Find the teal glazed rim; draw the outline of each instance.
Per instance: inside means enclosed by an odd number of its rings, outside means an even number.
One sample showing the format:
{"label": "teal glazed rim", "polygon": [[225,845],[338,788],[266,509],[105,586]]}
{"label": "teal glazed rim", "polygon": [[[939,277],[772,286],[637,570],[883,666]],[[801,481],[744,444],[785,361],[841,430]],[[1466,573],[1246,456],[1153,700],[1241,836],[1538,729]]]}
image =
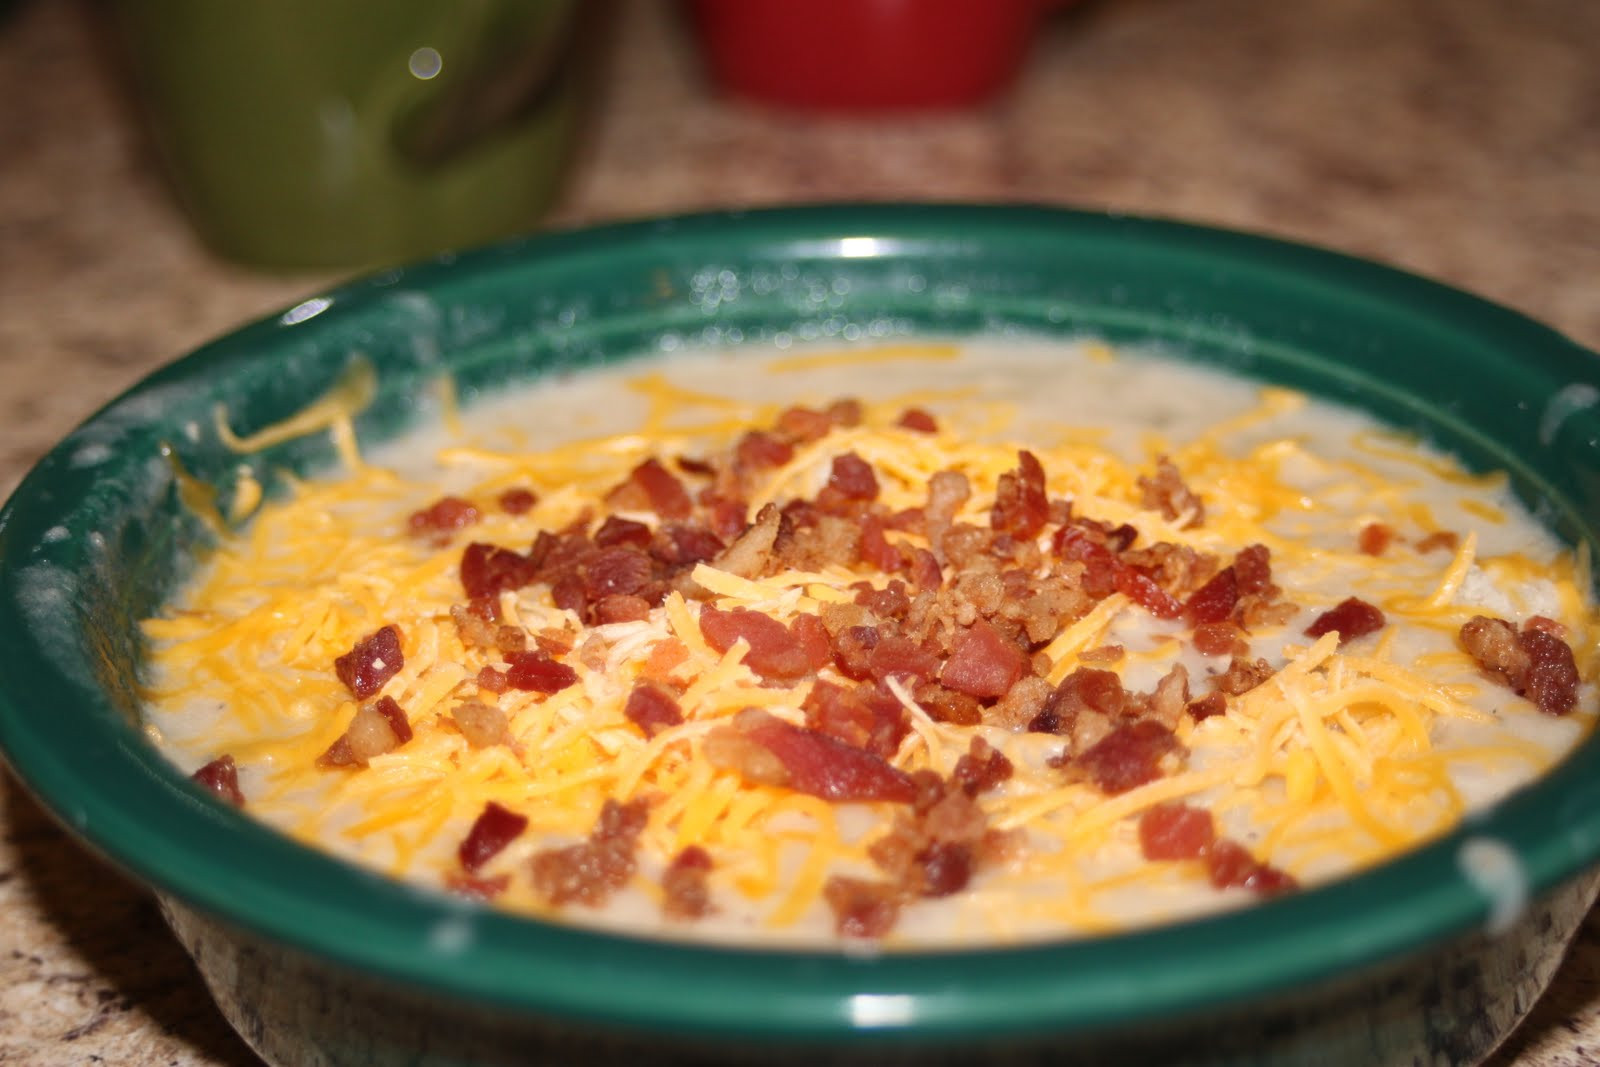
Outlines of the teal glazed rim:
{"label": "teal glazed rim", "polygon": [[[239,463],[217,440],[216,404],[240,435],[282,419],[331,386],[359,355],[377,369],[377,394],[357,424],[364,439],[392,434],[428,411],[426,384],[449,368],[467,399],[505,382],[649,350],[794,339],[874,340],[911,332],[962,335],[1013,331],[1150,343],[1359,406],[1454,451],[1472,467],[1508,469],[1514,488],[1565,541],[1595,546],[1600,512],[1600,438],[1594,354],[1521,315],[1431,281],[1328,251],[1182,223],[1029,207],[841,206],[669,218],[538,236],[375,275],[320,295],[214,342],[159,371],[93,416],[36,466],[0,513],[0,749],[19,778],[82,841],[155,890],[226,924],[391,985],[480,1007],[682,1039],[818,1042],[971,1040],[1080,1033],[1197,1013],[1299,990],[1417,954],[1476,930],[1502,928],[1524,897],[1535,900],[1600,861],[1600,743],[1593,735],[1548,775],[1433,843],[1368,872],[1249,909],[1133,933],[1027,947],[871,955],[707,947],[613,935],[497,914],[380,878],[302,846],[201,795],[145,741],[136,723],[137,619],[152,613],[208,535],[180,505],[164,443],[227,501]],[[1462,846],[1483,839],[1505,846],[1515,886],[1482,888],[1463,871]],[[322,436],[288,442],[251,461],[256,471],[314,469],[332,456]]]}

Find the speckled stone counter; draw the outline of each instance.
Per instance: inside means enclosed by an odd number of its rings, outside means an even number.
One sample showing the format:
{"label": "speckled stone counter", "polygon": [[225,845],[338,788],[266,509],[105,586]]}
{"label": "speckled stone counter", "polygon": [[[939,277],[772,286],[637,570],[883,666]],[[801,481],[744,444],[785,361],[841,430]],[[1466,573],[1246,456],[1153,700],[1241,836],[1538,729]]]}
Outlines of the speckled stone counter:
{"label": "speckled stone counter", "polygon": [[[1529,312],[1593,347],[1600,342],[1600,8],[1593,0],[1302,0],[1101,0],[1068,10],[1049,22],[1017,87],[998,103],[970,113],[866,121],[789,115],[717,99],[702,81],[677,9],[640,0],[621,9],[604,91],[553,226],[705,207],[848,199],[1037,201],[1177,216],[1308,240],[1425,272]],[[8,492],[31,462],[77,421],[153,367],[214,334],[286,304],[332,279],[263,276],[218,262],[196,243],[163,187],[107,56],[96,6],[64,0],[33,0],[0,22],[0,489]],[[10,1067],[105,1063],[123,1067],[247,1065],[255,1059],[223,1022],[148,898],[70,842],[9,777],[0,773],[0,1062]],[[1493,1063],[1498,1067],[1575,1067],[1600,1062],[1600,919],[1592,918],[1550,992]]]}

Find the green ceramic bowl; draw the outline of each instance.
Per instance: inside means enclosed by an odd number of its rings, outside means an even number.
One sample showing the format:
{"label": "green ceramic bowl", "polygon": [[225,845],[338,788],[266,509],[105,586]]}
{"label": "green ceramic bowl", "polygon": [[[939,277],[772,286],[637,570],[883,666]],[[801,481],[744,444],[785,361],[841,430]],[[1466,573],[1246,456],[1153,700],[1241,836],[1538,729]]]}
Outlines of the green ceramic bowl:
{"label": "green ceramic bowl", "polygon": [[[809,1061],[994,1058],[1093,1063],[1467,1063],[1484,1056],[1531,1006],[1593,899],[1600,848],[1600,740],[1591,739],[1549,775],[1435,843],[1368,873],[1244,911],[1139,933],[1029,948],[878,956],[720,949],[640,941],[483,912],[384,880],[299,846],[200,794],[145,741],[138,727],[139,619],[155,610],[208,536],[179,501],[164,443],[226,500],[235,462],[213,432],[212,407],[225,402],[238,433],[279,421],[331,385],[359,353],[378,368],[378,393],[357,427],[368,440],[399,432],[413,419],[426,383],[448,368],[466,396],[561,369],[662,349],[794,339],[1009,331],[1159,342],[1209,362],[1358,405],[1457,453],[1471,466],[1507,469],[1518,492],[1566,541],[1594,543],[1600,512],[1600,421],[1594,355],[1527,319],[1451,289],[1366,262],[1261,238],[1172,223],[1026,208],[842,207],[670,219],[540,237],[385,273],[315,298],[218,341],[156,373],[83,425],[39,464],[0,514],[0,747],[16,773],[81,839],[157,892],[230,1020],[269,1061],[282,1064],[451,1064],[680,1057]],[[1462,848],[1487,838],[1507,850],[1509,878],[1486,888],[1463,874]],[[279,445],[256,469],[312,470],[332,458],[322,436]]]}

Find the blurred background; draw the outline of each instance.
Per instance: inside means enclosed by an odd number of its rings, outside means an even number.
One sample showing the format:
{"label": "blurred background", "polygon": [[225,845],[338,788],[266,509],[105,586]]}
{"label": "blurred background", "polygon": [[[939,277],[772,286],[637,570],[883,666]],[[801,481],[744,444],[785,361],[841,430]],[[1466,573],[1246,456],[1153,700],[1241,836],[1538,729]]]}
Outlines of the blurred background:
{"label": "blurred background", "polygon": [[[6,0],[0,3],[0,435],[0,493],[77,421],[156,366],[217,334],[351,274],[461,243],[546,228],[698,209],[846,200],[1035,202],[1182,218],[1308,241],[1419,271],[1530,313],[1591,347],[1600,346],[1600,4],[1592,0],[807,0],[461,0],[262,0]],[[72,847],[8,778],[0,786],[0,1063],[22,1067],[94,1063],[215,1067],[253,1062],[216,1013],[149,901]],[[1495,1066],[1578,1067],[1600,1049],[1600,928],[1592,921],[1554,988]]]}

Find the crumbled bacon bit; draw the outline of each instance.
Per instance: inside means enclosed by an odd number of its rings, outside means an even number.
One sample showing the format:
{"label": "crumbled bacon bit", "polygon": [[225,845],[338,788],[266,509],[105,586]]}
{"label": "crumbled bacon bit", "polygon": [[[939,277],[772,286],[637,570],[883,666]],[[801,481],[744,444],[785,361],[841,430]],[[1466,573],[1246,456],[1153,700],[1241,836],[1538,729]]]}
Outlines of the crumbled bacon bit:
{"label": "crumbled bacon bit", "polygon": [[411,513],[407,522],[409,530],[415,535],[444,536],[478,522],[481,516],[477,507],[462,498],[446,495],[427,508]]}
{"label": "crumbled bacon bit", "polygon": [[664,730],[682,723],[685,719],[678,701],[659,687],[648,681],[639,681],[632,689],[624,707],[624,716],[642,730],[647,737],[652,737]]}
{"label": "crumbled bacon bit", "polygon": [[1193,720],[1199,722],[1216,715],[1225,714],[1227,709],[1226,698],[1222,691],[1213,691],[1205,696],[1192,701],[1188,705],[1187,710]]}
{"label": "crumbled bacon bit", "polygon": [[835,929],[839,936],[863,939],[879,939],[889,933],[897,922],[902,903],[901,893],[893,886],[885,883],[844,876],[833,876],[825,883],[823,894],[835,917]]}
{"label": "crumbled bacon bit", "polygon": [[1168,522],[1186,517],[1180,528],[1191,528],[1203,525],[1205,514],[1203,502],[1184,482],[1177,468],[1167,456],[1160,456],[1154,475],[1150,477],[1141,476],[1137,481],[1141,492],[1141,506],[1149,510],[1158,510]]}
{"label": "crumbled bacon bit", "polygon": [[523,515],[532,509],[538,502],[537,494],[527,488],[515,487],[503,491],[497,498],[498,505],[505,512],[512,515]]}
{"label": "crumbled bacon bit", "polygon": [[509,549],[480,542],[472,542],[464,549],[459,571],[461,581],[467,596],[474,599],[493,596],[502,591],[519,589],[535,580],[539,568],[532,559]]}
{"label": "crumbled bacon bit", "polygon": [[1576,705],[1580,679],[1571,648],[1561,636],[1551,632],[1550,620],[1539,617],[1528,620],[1520,634],[1507,620],[1482,616],[1475,616],[1461,627],[1459,636],[1463,646],[1483,670],[1535,704],[1542,713],[1558,716],[1568,714]]}
{"label": "crumbled bacon bit", "polygon": [[807,726],[836,738],[854,747],[864,749],[886,759],[893,756],[909,728],[903,707],[891,692],[877,684],[868,683],[848,689],[819,677],[802,703]]}
{"label": "crumbled bacon bit", "polygon": [[905,410],[899,417],[896,423],[900,427],[917,432],[932,434],[938,432],[938,425],[936,419],[929,413],[923,409],[912,407]]}
{"label": "crumbled bacon bit", "polygon": [[1382,629],[1386,621],[1381,609],[1353,595],[1317,617],[1304,631],[1306,636],[1318,638],[1336,630],[1339,634],[1339,643],[1342,647],[1350,641]]}
{"label": "crumbled bacon bit", "polygon": [[904,680],[912,678],[926,680],[934,678],[941,669],[941,660],[936,654],[910,638],[899,634],[880,634],[867,656],[868,668],[872,676],[884,682],[892,678]]}
{"label": "crumbled bacon bit", "polygon": [[400,671],[404,663],[399,629],[392,625],[387,625],[356,642],[350,652],[335,658],[334,665],[336,677],[360,700],[376,694],[390,678]]}
{"label": "crumbled bacon bit", "polygon": [[1252,544],[1242,549],[1237,553],[1233,564],[1238,592],[1242,597],[1260,597],[1273,595],[1276,591],[1271,578],[1270,550],[1262,544]]}
{"label": "crumbled bacon bit", "polygon": [[1204,856],[1216,838],[1213,816],[1209,811],[1174,802],[1168,802],[1151,807],[1141,817],[1138,824],[1138,835],[1143,856],[1150,861],[1169,861],[1198,859]]}
{"label": "crumbled bacon bit", "polygon": [[625,482],[614,490],[608,499],[613,505],[653,511],[664,518],[679,520],[689,517],[693,508],[693,503],[681,480],[673,474],[657,459],[652,457],[635,468]]}
{"label": "crumbled bacon bit", "polygon": [[553,694],[577,683],[578,677],[574,669],[566,664],[556,661],[547,653],[540,649],[509,654],[506,658],[508,665],[506,676],[507,685],[513,689]]}
{"label": "crumbled bacon bit", "polygon": [[203,765],[191,775],[191,779],[208,792],[237,807],[242,807],[246,801],[239,787],[236,763],[231,755],[224,754]]}
{"label": "crumbled bacon bit", "polygon": [[1071,760],[1069,765],[1086,776],[1106,794],[1118,794],[1161,777],[1160,760],[1169,754],[1182,751],[1182,746],[1170,729],[1152,720],[1142,719],[1114,727],[1110,733]]}
{"label": "crumbled bacon bit", "polygon": [[1029,451],[1023,450],[1018,452],[1018,467],[1002,474],[997,485],[996,497],[990,516],[990,525],[995,532],[1008,534],[1019,539],[1032,539],[1042,531],[1049,518],[1049,504],[1046,496],[1045,473],[1037,457]]}
{"label": "crumbled bacon bit", "polygon": [[452,870],[444,876],[446,890],[455,895],[471,900],[489,902],[504,892],[510,886],[510,876],[504,873],[490,877],[483,878]]}
{"label": "crumbled bacon bit", "polygon": [[498,694],[505,692],[508,687],[505,673],[492,666],[486,665],[480,669],[476,677],[476,681],[479,688],[487,692]]}
{"label": "crumbled bacon bit", "polygon": [[747,433],[740,439],[735,449],[734,463],[736,470],[747,471],[782,467],[792,459],[795,450],[788,442],[763,431],[755,430]]}
{"label": "crumbled bacon bit", "polygon": [[1416,547],[1419,552],[1426,553],[1436,550],[1441,549],[1454,553],[1459,550],[1460,538],[1458,534],[1450,531],[1438,531],[1423,538],[1417,542]]}
{"label": "crumbled bacon bit", "polygon": [[1248,850],[1234,841],[1224,838],[1216,841],[1208,848],[1204,857],[1210,882],[1218,889],[1243,888],[1263,897],[1275,896],[1297,889],[1297,883],[1289,874],[1255,859]]}
{"label": "crumbled bacon bit", "polygon": [[542,850],[534,855],[531,862],[534,889],[554,906],[575,903],[597,908],[631,879],[636,869],[635,853],[638,839],[648,820],[648,803],[638,798],[623,804],[609,797],[605,802],[595,827],[585,842],[567,847]]}
{"label": "crumbled bacon bit", "polygon": [[753,578],[763,573],[771,562],[773,549],[781,524],[781,513],[776,505],[769,503],[761,508],[754,521],[714,558],[713,564],[716,568],[742,577]]}
{"label": "crumbled bacon bit", "polygon": [[316,761],[322,767],[365,766],[372,758],[392,751],[411,738],[412,732],[403,710],[391,697],[382,697],[377,703],[360,706],[347,729]]}
{"label": "crumbled bacon bit", "polygon": [[1362,527],[1358,536],[1358,547],[1362,553],[1372,556],[1381,556],[1393,541],[1396,535],[1393,528],[1380,522],[1369,522]]}
{"label": "crumbled bacon bit", "polygon": [[1252,661],[1247,661],[1241,656],[1236,656],[1231,660],[1227,670],[1213,679],[1215,691],[1222,694],[1237,696],[1252,690],[1267,680],[1275,673],[1275,669],[1264,659],[1258,658]]}
{"label": "crumbled bacon bit", "polygon": [[916,793],[908,776],[877,755],[814,729],[796,726],[759,709],[749,707],[735,716],[730,724],[718,727],[707,736],[705,755],[715,765],[735,770],[749,780],[785,787],[830,801],[863,801],[880,800],[909,803]]}
{"label": "crumbled bacon bit", "polygon": [[835,457],[832,462],[827,486],[845,498],[856,501],[869,501],[875,499],[879,492],[878,481],[871,465],[854,452],[847,452]]}
{"label": "crumbled bacon bit", "polygon": [[690,920],[701,918],[713,911],[707,879],[712,867],[712,859],[705,849],[695,844],[681,850],[668,865],[662,876],[663,901],[662,906],[664,915],[669,919]]}
{"label": "crumbled bacon bit", "polygon": [[620,545],[631,545],[638,548],[648,548],[654,539],[651,529],[647,524],[615,515],[609,515],[595,532],[593,539],[595,546],[602,548],[607,548]]}
{"label": "crumbled bacon bit", "polygon": [[[800,616],[789,627],[761,612],[745,609],[721,610],[707,605],[700,611],[699,627],[708,644],[719,653],[726,653],[741,637],[750,645],[743,662],[752,670],[768,680],[795,680],[812,673],[827,662],[830,654],[826,632],[815,616]],[[803,622],[807,618],[812,619],[815,625]]]}
{"label": "crumbled bacon bit", "polygon": [[940,682],[947,687],[980,699],[999,698],[1007,692],[1023,673],[1026,663],[1023,653],[1012,643],[1006,640],[985,620],[979,619],[956,639],[950,654],[939,675]]}
{"label": "crumbled bacon bit", "polygon": [[1001,752],[990,745],[980,736],[974,735],[969,743],[969,751],[959,759],[951,775],[952,781],[971,797],[994,788],[1012,776],[1014,768],[1010,760]]}
{"label": "crumbled bacon bit", "polygon": [[493,801],[488,801],[458,848],[458,858],[463,870],[474,873],[525,831],[529,821],[527,816],[513,812]]}
{"label": "crumbled bacon bit", "polygon": [[1197,629],[1204,625],[1221,623],[1231,618],[1240,597],[1235,569],[1230,566],[1220,571],[1192,594],[1183,606],[1183,612],[1188,622]]}
{"label": "crumbled bacon bit", "polygon": [[1206,656],[1216,656],[1239,653],[1242,637],[1240,630],[1232,622],[1214,622],[1197,625],[1194,630],[1193,643],[1197,651]]}
{"label": "crumbled bacon bit", "polygon": [[833,429],[833,420],[829,415],[804,407],[796,406],[787,409],[779,415],[776,426],[777,432],[788,440],[798,443],[807,443],[818,440],[827,435]]}
{"label": "crumbled bacon bit", "polygon": [[506,713],[497,707],[474,700],[467,700],[457,705],[451,712],[451,719],[471,747],[479,749],[512,742]]}

